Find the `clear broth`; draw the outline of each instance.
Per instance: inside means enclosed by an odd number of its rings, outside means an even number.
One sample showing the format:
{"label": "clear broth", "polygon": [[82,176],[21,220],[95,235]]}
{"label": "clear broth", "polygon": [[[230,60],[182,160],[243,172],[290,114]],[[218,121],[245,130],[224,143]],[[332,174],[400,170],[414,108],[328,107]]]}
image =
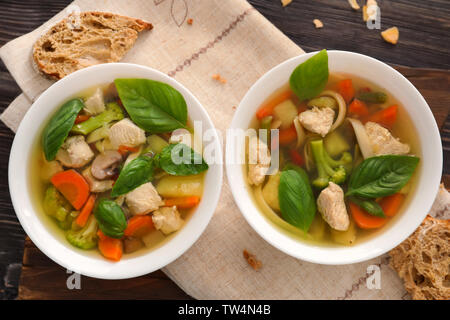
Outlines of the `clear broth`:
{"label": "clear broth", "polygon": [[[52,115],[47,119],[42,125],[38,135],[35,139],[27,166],[28,170],[29,188],[29,193],[36,212],[49,232],[70,250],[75,250],[83,254],[98,258],[104,260],[97,248],[89,250],[83,250],[73,246],[65,240],[65,231],[59,227],[54,219],[45,213],[43,206],[43,201],[46,190],[50,183],[43,181],[40,176],[39,172],[42,165],[43,157],[43,152],[41,142],[42,133],[45,127]],[[124,254],[122,259],[131,258],[145,254],[160,247],[175,236],[177,231],[167,236],[157,230],[155,230],[146,236],[149,241],[146,242],[146,246],[134,252]],[[104,90],[108,87],[110,83],[89,88],[67,99],[58,105],[62,106],[64,102],[77,97],[86,98],[93,94],[98,87]],[[185,223],[186,224],[197,208],[187,210],[178,210]],[[191,121],[188,119],[188,126],[191,126]],[[203,183],[204,181],[204,173],[203,175]],[[150,247],[147,243],[151,243]]]}
{"label": "clear broth", "polygon": [[[328,82],[324,90],[336,90],[337,82],[341,80],[351,78],[356,93],[361,88],[369,87],[374,91],[382,91],[387,93],[388,97],[387,101],[381,105],[376,105],[384,108],[395,104],[399,106],[398,111],[397,121],[391,130],[392,134],[403,142],[409,144],[411,149],[410,154],[422,157],[418,136],[415,128],[408,114],[400,102],[386,89],[376,85],[365,79],[348,74],[342,73],[335,73],[330,74]],[[414,196],[421,169],[421,164],[420,162],[408,184],[409,189],[404,202],[400,210],[386,225],[381,228],[373,230],[364,230],[356,227],[357,231],[355,244],[361,243],[379,235],[389,229],[402,215]],[[276,228],[292,237],[318,246],[337,247],[341,247],[344,245],[334,242],[331,237],[328,224],[326,230],[326,234],[323,240],[306,239],[300,236],[294,234],[282,228],[271,221],[262,209],[262,204],[259,203],[255,197],[255,187],[251,186],[246,182],[247,189],[253,200],[265,218]],[[282,92],[289,88],[288,82],[270,95],[261,105],[270,100]],[[258,128],[259,122],[255,116],[250,123],[249,128]],[[245,178],[248,174],[248,166],[244,163],[243,168]],[[315,219],[322,219],[317,211]]]}

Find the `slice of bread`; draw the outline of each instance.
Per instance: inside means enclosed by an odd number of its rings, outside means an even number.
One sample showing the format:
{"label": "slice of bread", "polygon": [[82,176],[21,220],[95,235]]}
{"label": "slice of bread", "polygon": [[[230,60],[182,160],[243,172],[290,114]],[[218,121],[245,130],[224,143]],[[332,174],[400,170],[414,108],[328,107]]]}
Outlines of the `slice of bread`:
{"label": "slice of bread", "polygon": [[152,29],[152,25],[141,20],[110,13],[100,12],[83,12],[78,15],[72,14],[55,25],[34,44],[33,51],[33,59],[40,71],[51,78],[59,79],[79,69],[96,64],[119,61],[134,44],[140,31]]}
{"label": "slice of bread", "polygon": [[450,300],[450,221],[436,219],[428,215],[417,230],[406,240],[390,252],[391,259],[390,264],[404,281],[406,290],[410,293],[413,299],[420,300]]}

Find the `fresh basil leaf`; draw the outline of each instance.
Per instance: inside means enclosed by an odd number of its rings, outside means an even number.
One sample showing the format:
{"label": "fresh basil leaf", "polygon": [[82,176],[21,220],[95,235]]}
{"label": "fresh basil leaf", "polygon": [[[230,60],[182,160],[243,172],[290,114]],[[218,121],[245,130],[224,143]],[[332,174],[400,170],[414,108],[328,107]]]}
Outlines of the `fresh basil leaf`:
{"label": "fresh basil leaf", "polygon": [[84,106],[84,105],[81,99],[72,99],[61,106],[59,110],[53,115],[43,132],[42,139],[42,143],[45,156],[48,161],[50,161],[54,159],[59,149],[62,145],[67,137],[73,125],[78,114]]}
{"label": "fresh basil leaf", "polygon": [[308,177],[302,168],[286,170],[281,172],[280,183],[278,193],[281,213],[284,220],[298,228],[306,232],[309,228],[314,218],[316,211],[316,204]]}
{"label": "fresh basil leaf", "polygon": [[133,160],[122,169],[112,189],[111,194],[112,197],[116,197],[127,193],[133,190],[143,184],[149,181],[153,178],[154,166],[153,159],[147,156],[143,155]]}
{"label": "fresh basil leaf", "polygon": [[123,235],[123,233],[127,226],[127,222],[124,213],[119,205],[115,201],[107,199],[101,199],[98,204],[95,210],[94,214],[99,226],[100,230],[106,235],[113,238],[121,238]]}
{"label": "fresh basil leaf", "polygon": [[356,204],[368,213],[374,216],[385,218],[385,215],[383,210],[381,206],[375,201],[371,199],[362,199],[354,197],[350,197],[350,201]]}
{"label": "fresh basil leaf", "polygon": [[365,160],[355,169],[350,178],[348,191],[346,195],[348,196],[352,195],[364,198],[377,198],[391,195],[397,192],[408,182],[419,162],[419,158],[414,156],[390,155],[372,157]]}
{"label": "fresh basil leaf", "polygon": [[301,101],[313,98],[319,94],[324,89],[327,82],[329,74],[328,65],[328,58],[327,51],[324,49],[298,66],[296,68],[290,76],[290,87],[300,100]]}
{"label": "fresh basil leaf", "polygon": [[185,128],[187,120],[187,106],[184,97],[175,89],[169,85],[161,82],[147,79],[115,79],[114,81],[121,101],[134,123],[146,131],[152,133],[158,133],[169,132],[179,128]]}
{"label": "fresh basil leaf", "polygon": [[208,169],[208,164],[204,161],[203,157],[188,146],[179,142],[178,144],[171,144],[165,147],[162,151],[157,158],[158,163],[160,168],[166,172],[172,175],[182,176],[198,174]]}

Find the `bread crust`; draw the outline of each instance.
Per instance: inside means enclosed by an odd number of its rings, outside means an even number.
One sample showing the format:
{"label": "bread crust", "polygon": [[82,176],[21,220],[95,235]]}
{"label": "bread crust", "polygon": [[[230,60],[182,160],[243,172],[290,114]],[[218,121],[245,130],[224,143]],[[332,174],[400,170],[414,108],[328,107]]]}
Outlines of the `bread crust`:
{"label": "bread crust", "polygon": [[53,79],[60,79],[70,73],[85,67],[101,63],[118,62],[129,50],[134,44],[140,32],[152,29],[152,24],[142,20],[106,12],[83,12],[78,15],[72,14],[53,26],[42,36],[36,42],[33,47],[33,60],[40,72]]}
{"label": "bread crust", "polygon": [[450,221],[436,219],[428,215],[416,231],[407,239],[389,253],[391,257],[390,265],[404,281],[405,288],[415,300],[450,300]]}

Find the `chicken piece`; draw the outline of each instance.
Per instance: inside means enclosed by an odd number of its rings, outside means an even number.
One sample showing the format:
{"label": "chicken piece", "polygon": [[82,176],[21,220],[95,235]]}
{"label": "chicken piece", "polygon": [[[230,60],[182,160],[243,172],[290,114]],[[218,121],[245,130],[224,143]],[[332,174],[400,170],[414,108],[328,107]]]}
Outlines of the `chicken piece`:
{"label": "chicken piece", "polygon": [[129,208],[132,215],[143,215],[156,210],[163,204],[163,202],[157,191],[150,181],[138,187],[130,192],[126,194],[126,202]]}
{"label": "chicken piece", "polygon": [[410,153],[410,148],[408,144],[404,144],[394,137],[392,135],[389,130],[374,122],[367,122],[365,125],[366,132],[372,147],[373,152],[376,156],[381,155],[389,155],[387,154],[402,155]]}
{"label": "chicken piece", "polygon": [[112,145],[114,147],[117,149],[120,145],[131,147],[135,147],[145,143],[146,140],[145,131],[135,125],[130,119],[126,118],[112,125],[109,131],[109,138]]}
{"label": "chicken piece", "polygon": [[249,184],[257,186],[261,184],[264,180],[270,166],[271,157],[267,145],[257,137],[251,137],[249,143],[249,157],[248,174],[248,178]]}
{"label": "chicken piece", "polygon": [[311,132],[316,133],[324,137],[327,135],[331,128],[333,123],[335,114],[334,110],[328,107],[323,108],[313,107],[312,109],[305,111],[300,114],[298,118],[300,122],[304,128]]}
{"label": "chicken piece", "polygon": [[94,153],[86,142],[84,136],[80,135],[68,137],[64,143],[58,151],[56,155],[56,159],[62,163],[66,167],[74,168],[78,168],[82,167],[91,161],[94,156]]}
{"label": "chicken piece", "polygon": [[350,222],[346,207],[344,200],[344,193],[341,187],[333,182],[329,182],[328,187],[322,190],[317,199],[317,203],[318,209],[322,216],[325,221],[329,224],[331,228],[341,231],[346,231],[349,227]]}
{"label": "chicken piece", "polygon": [[112,189],[114,182],[115,181],[111,179],[109,180],[98,180],[92,175],[91,171],[91,167],[89,165],[89,167],[84,170],[83,170],[82,174],[85,179],[88,183],[90,187],[90,191],[96,193],[100,193]]}
{"label": "chicken piece", "polygon": [[91,115],[95,115],[99,114],[105,110],[105,105],[104,100],[103,93],[101,88],[97,88],[97,89],[94,94],[87,99],[84,103],[85,106],[84,109],[85,112]]}
{"label": "chicken piece", "polygon": [[171,207],[163,207],[155,211],[152,216],[153,223],[156,229],[161,231],[163,234],[167,235],[180,229],[184,221],[180,216],[179,212],[177,210],[176,206]]}

